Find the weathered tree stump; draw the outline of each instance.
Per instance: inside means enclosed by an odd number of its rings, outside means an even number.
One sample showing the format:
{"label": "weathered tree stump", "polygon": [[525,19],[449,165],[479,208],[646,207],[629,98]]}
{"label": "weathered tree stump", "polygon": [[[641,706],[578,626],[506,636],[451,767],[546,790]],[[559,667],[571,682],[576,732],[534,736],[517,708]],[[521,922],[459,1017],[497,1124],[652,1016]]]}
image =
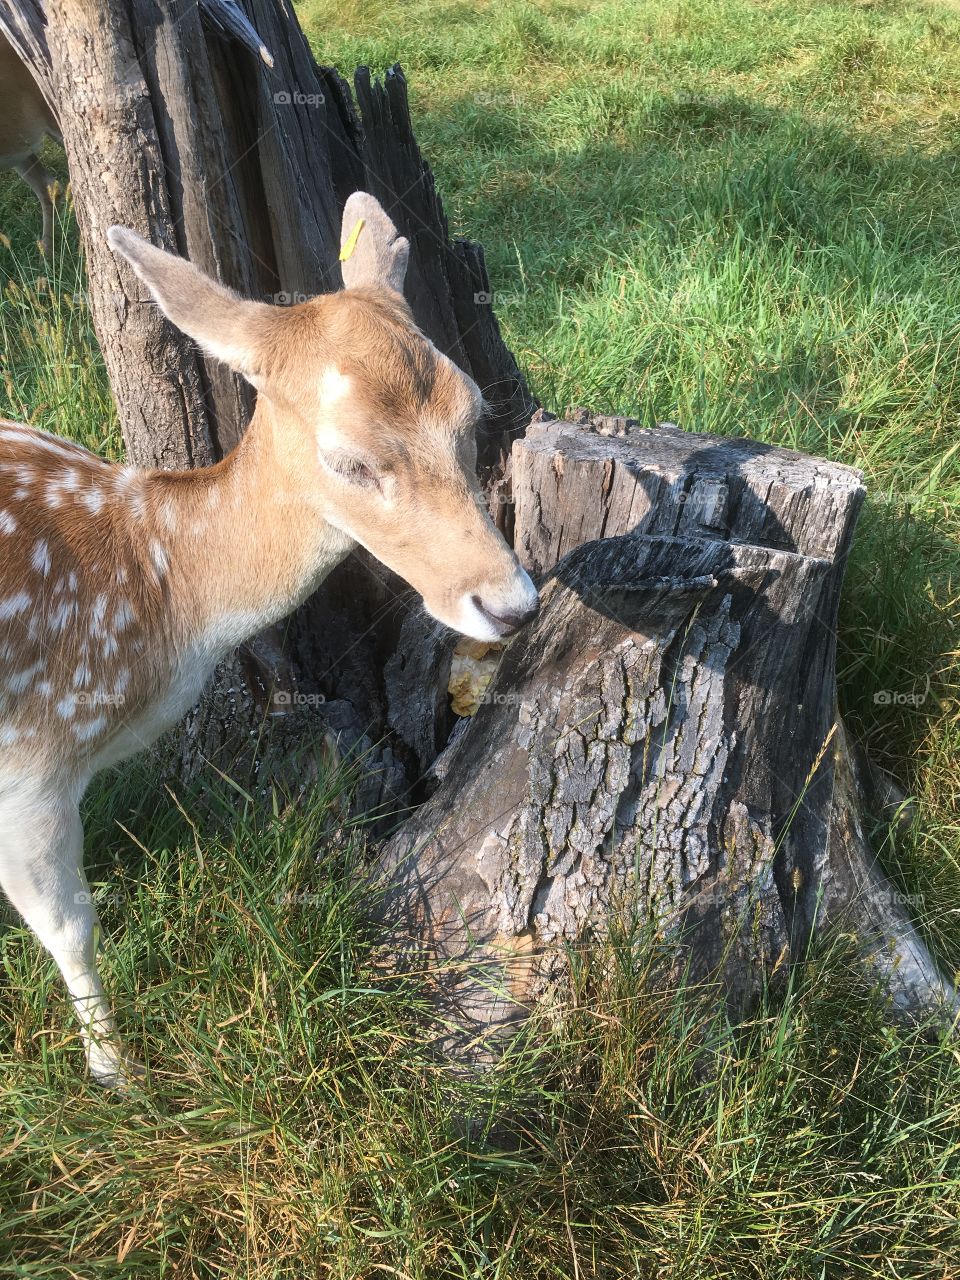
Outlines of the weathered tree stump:
{"label": "weathered tree stump", "polygon": [[[449,1047],[472,1055],[547,993],[565,969],[567,949],[602,936],[614,922],[648,926],[674,949],[674,972],[695,981],[718,979],[735,1013],[747,1010],[771,975],[783,974],[824,923],[854,928],[902,1007],[915,1010],[955,1000],[879,872],[863,833],[862,801],[837,713],[834,673],[838,604],[844,568],[864,490],[857,471],[751,441],[682,433],[671,427],[609,435],[610,419],[589,425],[541,420],[512,449],[516,547],[528,570],[543,577],[541,614],[529,632],[510,643],[474,717],[458,730],[440,765],[441,785],[388,843],[380,865],[386,881],[385,915],[401,938],[445,961],[444,1011],[463,1036]],[[447,656],[451,646],[435,636],[422,643]]]}

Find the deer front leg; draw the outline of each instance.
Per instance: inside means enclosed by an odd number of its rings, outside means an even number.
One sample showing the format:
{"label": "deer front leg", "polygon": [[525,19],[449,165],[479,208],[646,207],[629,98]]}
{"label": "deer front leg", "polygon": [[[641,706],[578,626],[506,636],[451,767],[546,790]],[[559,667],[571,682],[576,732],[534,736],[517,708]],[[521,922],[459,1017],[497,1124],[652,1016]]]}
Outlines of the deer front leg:
{"label": "deer front leg", "polygon": [[42,252],[48,258],[52,255],[53,247],[54,204],[51,191],[57,179],[47,170],[36,155],[31,154],[26,160],[16,166],[17,171],[23,180],[29,185],[36,195],[41,205],[43,224],[42,238],[39,243]]}
{"label": "deer front leg", "polygon": [[0,782],[0,886],[57,963],[78,1013],[90,1072],[103,1085],[124,1087],[138,1068],[124,1054],[96,967],[96,935],[97,917],[82,864],[82,826],[76,804],[68,797],[54,802],[18,785]]}

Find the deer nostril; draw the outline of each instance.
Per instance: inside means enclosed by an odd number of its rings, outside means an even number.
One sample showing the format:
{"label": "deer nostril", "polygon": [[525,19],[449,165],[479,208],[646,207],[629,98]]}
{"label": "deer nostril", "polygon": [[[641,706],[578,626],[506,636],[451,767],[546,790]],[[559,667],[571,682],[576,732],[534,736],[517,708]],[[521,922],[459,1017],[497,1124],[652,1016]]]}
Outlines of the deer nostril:
{"label": "deer nostril", "polygon": [[539,608],[539,600],[535,600],[532,606],[526,608],[497,610],[487,605],[479,594],[473,594],[470,598],[471,602],[481,614],[496,625],[504,636],[511,634],[521,628],[535,617]]}

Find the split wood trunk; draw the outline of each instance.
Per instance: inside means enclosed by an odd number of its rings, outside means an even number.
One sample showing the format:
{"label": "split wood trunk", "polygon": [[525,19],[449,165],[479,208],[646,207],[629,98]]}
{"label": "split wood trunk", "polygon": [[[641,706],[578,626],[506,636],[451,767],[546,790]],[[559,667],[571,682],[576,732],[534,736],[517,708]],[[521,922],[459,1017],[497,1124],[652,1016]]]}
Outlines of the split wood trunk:
{"label": "split wood trunk", "polygon": [[266,779],[323,730],[367,761],[359,806],[423,802],[386,843],[376,870],[398,950],[426,948],[446,964],[443,997],[452,1019],[451,1049],[473,1059],[563,978],[566,955],[621,920],[650,925],[674,951],[678,973],[721,977],[734,1008],[746,1007],[769,976],[782,973],[826,920],[852,929],[904,1008],[955,1001],[876,867],[864,834],[863,784],[836,712],[834,674],[837,598],[864,489],[852,470],[746,441],[638,429],[625,419],[530,420],[535,405],[498,330],[480,246],[451,238],[432,177],[414,139],[400,69],[376,84],[361,67],[352,92],[334,69],[316,65],[287,0],[47,0],[47,27],[37,0],[0,0],[0,25],[36,73],[61,121],[89,279],[89,299],[131,460],[143,465],[186,467],[213,463],[235,445],[250,412],[249,388],[217,365],[207,363],[130,284],[104,240],[108,225],[125,223],[249,296],[285,303],[338,286],[338,230],[343,202],[357,188],[372,192],[412,243],[407,295],[422,330],[476,379],[494,408],[479,439],[480,468],[498,523],[544,586],[540,619],[507,648],[475,717],[456,718],[447,691],[455,638],[433,626],[396,578],[361,555],[342,565],[287,625],[257,639],[221,670],[212,692],[165,745],[162,766],[191,778],[208,758],[244,782]]}

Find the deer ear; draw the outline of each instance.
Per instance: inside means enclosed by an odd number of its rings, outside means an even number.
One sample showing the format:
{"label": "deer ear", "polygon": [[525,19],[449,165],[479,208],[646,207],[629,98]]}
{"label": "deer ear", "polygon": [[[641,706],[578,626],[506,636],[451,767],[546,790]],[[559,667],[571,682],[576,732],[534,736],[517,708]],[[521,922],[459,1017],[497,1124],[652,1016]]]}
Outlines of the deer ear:
{"label": "deer ear", "polygon": [[254,338],[259,324],[272,309],[264,304],[247,301],[213,280],[187,261],[154,246],[126,227],[112,226],[106,232],[110,246],[128,261],[137,275],[149,288],[158,306],[172,323],[200,346],[204,353],[225,363],[256,385],[261,375]]}
{"label": "deer ear", "polygon": [[402,294],[409,253],[409,241],[398,233],[397,229],[378,201],[366,192],[354,192],[346,202],[342,220],[340,258],[344,284],[347,289],[365,286],[386,287]]}

